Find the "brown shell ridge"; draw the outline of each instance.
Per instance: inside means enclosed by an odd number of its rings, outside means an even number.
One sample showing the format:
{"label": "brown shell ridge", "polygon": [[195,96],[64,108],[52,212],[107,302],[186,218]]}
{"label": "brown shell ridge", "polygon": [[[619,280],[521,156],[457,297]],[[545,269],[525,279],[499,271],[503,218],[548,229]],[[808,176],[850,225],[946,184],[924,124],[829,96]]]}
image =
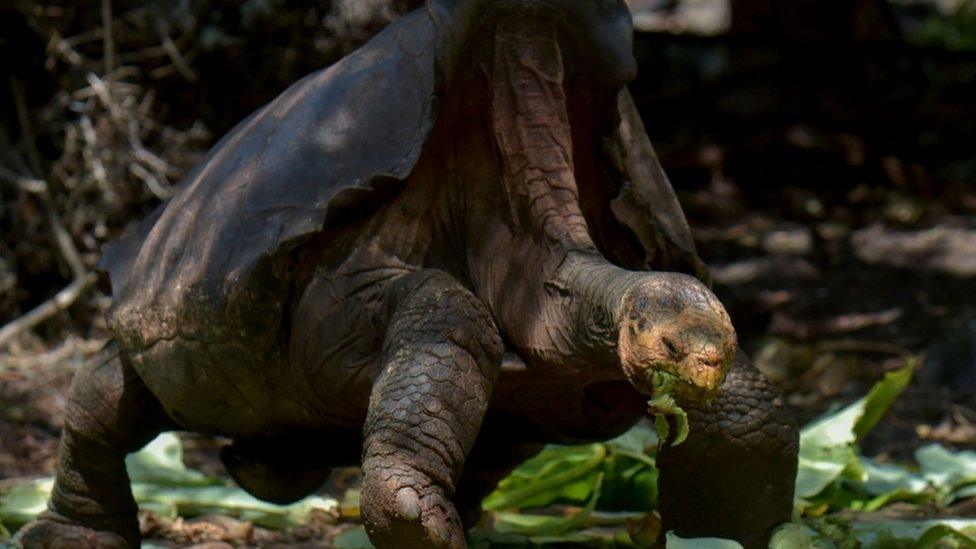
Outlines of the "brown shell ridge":
{"label": "brown shell ridge", "polygon": [[125,346],[143,348],[152,342],[180,336],[201,341],[225,340],[259,328],[272,330],[275,326],[243,326],[246,318],[280,319],[280,288],[285,285],[271,263],[298,243],[319,232],[346,209],[371,209],[410,174],[434,121],[435,76],[433,27],[422,9],[399,19],[360,49],[333,66],[305,77],[228,133],[180,185],[178,193],[117,242],[107,248],[99,265],[111,281],[114,301],[108,319]]}

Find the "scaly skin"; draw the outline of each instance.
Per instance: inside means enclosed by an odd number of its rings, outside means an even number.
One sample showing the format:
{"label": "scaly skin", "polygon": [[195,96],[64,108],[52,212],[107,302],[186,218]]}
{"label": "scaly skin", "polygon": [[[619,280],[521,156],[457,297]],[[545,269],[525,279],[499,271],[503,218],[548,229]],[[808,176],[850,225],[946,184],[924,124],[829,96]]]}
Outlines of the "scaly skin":
{"label": "scaly skin", "polygon": [[115,353],[110,360],[89,365],[76,374],[65,410],[65,426],[61,441],[56,479],[48,511],[18,533],[18,543],[27,548],[87,549],[138,547],[140,536],[136,513],[137,509],[130,490],[124,459],[127,453],[141,448],[159,433],[175,427],[164,414],[159,404],[135,372]]}
{"label": "scaly skin", "polygon": [[711,402],[689,404],[686,408],[690,422],[690,435],[682,445],[662,447],[659,453],[659,507],[665,527],[684,537],[722,537],[736,539],[748,549],[765,547],[770,531],[777,525],[790,519],[795,486],[782,480],[795,478],[797,465],[798,433],[795,421],[777,390],[752,366],[744,352],[740,351],[721,393]]}
{"label": "scaly skin", "polygon": [[[279,333],[258,333],[252,341],[208,341],[176,337],[155,343],[168,352],[128,348],[118,360],[79,373],[66,413],[66,429],[51,513],[24,530],[19,540],[27,546],[137,545],[138,533],[122,458],[163,428],[180,427],[235,438],[223,456],[235,479],[257,496],[278,501],[294,500],[314,488],[330,466],[348,464],[360,450],[364,474],[362,514],[372,541],[379,547],[465,547],[463,525],[476,519],[480,499],[518,461],[546,443],[606,439],[633,425],[644,413],[653,370],[677,377],[676,394],[692,419],[690,440],[663,453],[662,502],[665,519],[683,532],[695,530],[691,517],[709,526],[711,535],[732,535],[751,542],[742,525],[766,531],[788,511],[795,464],[795,431],[774,396],[756,377],[732,377],[724,396],[696,411],[692,403],[718,391],[737,351],[735,333],[723,307],[703,283],[684,274],[625,270],[604,257],[612,231],[594,242],[595,201],[616,184],[597,155],[618,90],[634,73],[629,49],[629,17],[623,2],[515,0],[495,3],[470,43],[491,45],[468,52],[470,62],[460,64],[421,156],[399,193],[371,215],[299,243],[275,268],[291,268],[287,292],[271,296],[289,307]],[[769,496],[774,503],[754,516],[741,516],[754,509],[731,502]],[[755,396],[744,422],[737,416],[741,395]],[[765,484],[740,481],[740,465],[755,479],[767,472]],[[289,456],[289,448],[310,448],[302,460]],[[246,360],[246,376],[233,377]],[[516,357],[502,366],[502,353]],[[129,362],[146,377],[140,381]]]}
{"label": "scaly skin", "polygon": [[399,281],[399,298],[384,350],[383,369],[374,385],[364,432],[362,508],[364,521],[372,542],[381,547],[463,547],[465,543],[463,527],[452,502],[465,459],[474,444],[498,374],[503,346],[493,320],[477,298],[448,276],[434,271],[420,271]]}

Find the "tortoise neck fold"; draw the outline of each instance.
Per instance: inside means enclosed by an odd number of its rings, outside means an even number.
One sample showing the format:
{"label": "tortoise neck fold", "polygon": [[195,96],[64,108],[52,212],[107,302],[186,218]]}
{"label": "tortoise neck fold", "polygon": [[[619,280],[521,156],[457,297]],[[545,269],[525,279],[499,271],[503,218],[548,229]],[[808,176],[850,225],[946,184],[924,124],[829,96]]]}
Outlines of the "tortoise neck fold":
{"label": "tortoise neck fold", "polygon": [[564,85],[565,68],[552,13],[538,10],[500,13],[494,38],[494,52],[492,64],[492,120],[495,139],[502,158],[503,183],[513,221],[522,228],[541,233],[554,249],[595,249],[579,204],[579,193],[573,167],[573,143]]}

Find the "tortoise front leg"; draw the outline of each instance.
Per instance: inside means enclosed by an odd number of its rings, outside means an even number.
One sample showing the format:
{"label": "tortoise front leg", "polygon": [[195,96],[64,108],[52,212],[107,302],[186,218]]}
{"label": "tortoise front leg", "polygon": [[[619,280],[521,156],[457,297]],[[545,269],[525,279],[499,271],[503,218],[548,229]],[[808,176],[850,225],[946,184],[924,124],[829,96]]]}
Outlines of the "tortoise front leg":
{"label": "tortoise front leg", "polygon": [[489,312],[475,296],[446,274],[435,271],[424,271],[407,276],[394,290],[396,305],[385,339],[382,370],[373,387],[364,433],[362,515],[371,541],[379,547],[465,547],[464,531],[452,500],[467,455],[477,437],[497,376],[503,344]]}
{"label": "tortoise front leg", "polygon": [[749,361],[740,349],[720,393],[713,401],[684,405],[689,417],[690,431],[687,441],[677,446],[664,445],[658,455],[660,496],[659,505],[665,532],[668,528],[685,537],[721,537],[735,539],[748,548],[765,547],[772,527],[791,519],[797,463],[798,433],[795,421],[779,393]]}

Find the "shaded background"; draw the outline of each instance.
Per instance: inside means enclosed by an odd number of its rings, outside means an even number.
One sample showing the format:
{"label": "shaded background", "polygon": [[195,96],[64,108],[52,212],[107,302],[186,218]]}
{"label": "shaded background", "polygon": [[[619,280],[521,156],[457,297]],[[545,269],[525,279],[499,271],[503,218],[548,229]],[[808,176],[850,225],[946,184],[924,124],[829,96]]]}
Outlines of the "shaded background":
{"label": "shaded background", "polygon": [[[854,400],[885,372],[916,358],[922,366],[916,381],[866,443],[866,453],[902,460],[926,440],[976,449],[976,3],[971,0],[730,0],[632,0],[640,74],[630,87],[687,214],[702,254],[713,268],[717,292],[730,309],[742,341],[765,373],[787,392],[790,403],[804,422],[836,403]],[[90,273],[102,245],[169,195],[180,178],[221,134],[300,77],[340,59],[418,0],[285,1],[80,0],[72,2],[0,2],[0,347],[0,481],[52,472],[64,395],[72,371],[109,337],[100,315],[108,303]],[[189,437],[190,464],[213,471],[212,440]]]}

